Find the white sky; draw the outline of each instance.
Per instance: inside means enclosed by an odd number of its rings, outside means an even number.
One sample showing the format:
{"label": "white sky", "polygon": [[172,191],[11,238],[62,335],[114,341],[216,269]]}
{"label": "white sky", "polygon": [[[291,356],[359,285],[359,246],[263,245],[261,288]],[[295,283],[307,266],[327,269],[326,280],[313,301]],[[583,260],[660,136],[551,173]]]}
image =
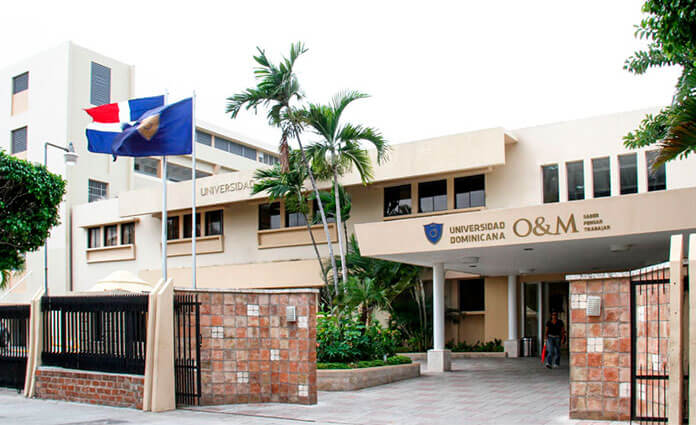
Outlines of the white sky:
{"label": "white sky", "polygon": [[193,88],[198,92],[197,117],[275,145],[278,137],[265,123],[265,117],[246,114],[233,122],[224,113],[226,97],[253,84],[252,56],[258,44],[275,56],[287,52],[291,42],[302,39],[311,50],[298,63],[298,72],[309,100],[323,103],[340,89],[357,89],[373,96],[353,105],[347,116],[352,121],[380,128],[392,144],[499,125],[509,129],[666,104],[670,100],[678,70],[655,70],[644,76],[635,76],[622,69],[624,59],[642,45],[633,37],[634,25],[640,21],[642,0],[587,1],[397,1],[204,1],[37,1],[24,0],[3,4],[3,23],[0,27],[0,68],[68,40],[136,66],[136,95],[153,95],[168,88],[173,98],[186,96]]}

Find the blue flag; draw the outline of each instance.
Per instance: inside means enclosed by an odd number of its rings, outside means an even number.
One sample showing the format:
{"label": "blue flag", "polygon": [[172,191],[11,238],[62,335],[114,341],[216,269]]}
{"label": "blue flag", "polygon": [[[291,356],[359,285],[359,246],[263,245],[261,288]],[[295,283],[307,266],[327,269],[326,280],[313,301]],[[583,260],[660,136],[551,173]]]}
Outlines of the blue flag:
{"label": "blue flag", "polygon": [[178,102],[152,109],[146,112],[135,123],[125,125],[123,131],[114,138],[111,151],[115,158],[119,156],[129,156],[133,157],[150,156],[183,155],[192,153],[193,105],[191,97]]}

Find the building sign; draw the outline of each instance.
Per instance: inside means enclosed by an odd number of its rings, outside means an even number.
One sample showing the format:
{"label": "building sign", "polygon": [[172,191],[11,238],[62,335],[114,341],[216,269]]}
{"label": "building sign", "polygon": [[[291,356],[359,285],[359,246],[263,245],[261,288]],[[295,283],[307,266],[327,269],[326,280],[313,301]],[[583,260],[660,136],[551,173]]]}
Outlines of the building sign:
{"label": "building sign", "polygon": [[229,192],[236,192],[243,191],[250,192],[253,188],[254,183],[255,183],[254,179],[250,179],[250,180],[242,182],[235,182],[202,187],[200,189],[200,197],[213,196],[223,194]]}
{"label": "building sign", "polygon": [[[591,212],[580,215],[573,213],[568,215],[525,217],[521,217],[510,220],[484,222],[464,225],[452,225],[447,229],[450,244],[455,245],[504,240],[511,238],[528,239],[549,236],[553,237],[585,232],[605,232],[611,229],[610,225],[606,223],[600,214],[596,212]],[[436,244],[439,237],[434,241],[428,231],[428,227],[435,223],[425,226],[426,236],[431,243]]]}

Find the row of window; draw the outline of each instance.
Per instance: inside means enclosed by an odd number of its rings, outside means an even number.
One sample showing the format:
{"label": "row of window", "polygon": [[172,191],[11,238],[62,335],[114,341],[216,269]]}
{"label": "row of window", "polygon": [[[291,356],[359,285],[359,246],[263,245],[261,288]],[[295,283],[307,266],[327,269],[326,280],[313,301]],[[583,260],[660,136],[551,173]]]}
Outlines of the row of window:
{"label": "row of window", "polygon": [[135,243],[135,222],[131,222],[127,223],[117,224],[87,228],[88,232],[87,248],[94,248],[127,245]]}
{"label": "row of window", "polygon": [[[148,175],[154,177],[160,177],[160,160],[155,158],[143,157],[136,157],[134,160],[134,171],[138,173]],[[187,167],[168,162],[167,165],[167,179],[170,181],[177,182],[191,180],[192,176],[192,168]],[[210,176],[212,174],[198,169],[196,175],[197,178]]]}
{"label": "row of window", "polygon": [[[485,176],[481,174],[472,176],[454,178],[454,199],[455,209],[461,209],[485,206]],[[418,213],[425,213],[448,210],[447,179],[418,183]],[[384,188],[384,216],[387,217],[412,214],[412,184],[398,185]]]}
{"label": "row of window", "polygon": [[[258,229],[263,230],[278,229],[282,227],[288,227],[307,226],[307,221],[302,213],[291,213],[285,210],[284,218],[284,222],[282,222],[281,206],[280,201],[268,204],[263,204],[259,205],[259,222]],[[318,205],[315,199],[312,204],[312,208],[310,212],[311,217],[314,213],[318,213]],[[335,218],[331,217],[327,217],[327,222],[335,222]]]}
{"label": "row of window", "polygon": [[[178,215],[168,216],[167,221],[167,240],[173,240],[191,238],[193,233],[192,222],[192,214]],[[215,210],[203,212],[205,236],[223,235],[223,210]],[[195,232],[197,237],[201,237],[201,213],[196,213],[196,228]]]}
{"label": "row of window", "polygon": [[[621,195],[638,193],[638,169],[636,153],[618,155],[619,171],[619,190]],[[611,169],[609,156],[591,159],[593,183],[592,193],[594,198],[607,197],[611,195]],[[566,170],[568,197],[568,201],[585,199],[584,160],[566,162]],[[559,202],[560,198],[559,187],[559,173],[558,164],[542,166],[543,194],[543,203],[550,203]],[[666,173],[664,164],[657,169],[652,168],[658,154],[657,150],[645,152],[648,171],[648,191],[666,190]]]}
{"label": "row of window", "polygon": [[196,142],[209,146],[240,156],[269,165],[277,164],[279,161],[278,157],[263,152],[259,152],[255,149],[218,136],[214,136],[201,130],[196,130]]}

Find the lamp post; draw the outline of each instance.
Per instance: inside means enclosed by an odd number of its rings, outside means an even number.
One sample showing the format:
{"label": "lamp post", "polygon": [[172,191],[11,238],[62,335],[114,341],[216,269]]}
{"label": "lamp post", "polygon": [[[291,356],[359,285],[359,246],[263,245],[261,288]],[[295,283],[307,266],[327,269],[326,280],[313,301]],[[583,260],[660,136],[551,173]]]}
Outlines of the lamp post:
{"label": "lamp post", "polygon": [[[48,154],[47,156],[48,146],[53,147],[64,151],[64,161],[67,166],[72,166],[76,164],[79,155],[75,151],[72,142],[69,142],[67,147],[54,144],[49,142],[45,142],[44,147],[44,165],[47,169]],[[47,236],[44,246],[44,295],[48,295],[48,261],[47,248],[48,238]]]}

